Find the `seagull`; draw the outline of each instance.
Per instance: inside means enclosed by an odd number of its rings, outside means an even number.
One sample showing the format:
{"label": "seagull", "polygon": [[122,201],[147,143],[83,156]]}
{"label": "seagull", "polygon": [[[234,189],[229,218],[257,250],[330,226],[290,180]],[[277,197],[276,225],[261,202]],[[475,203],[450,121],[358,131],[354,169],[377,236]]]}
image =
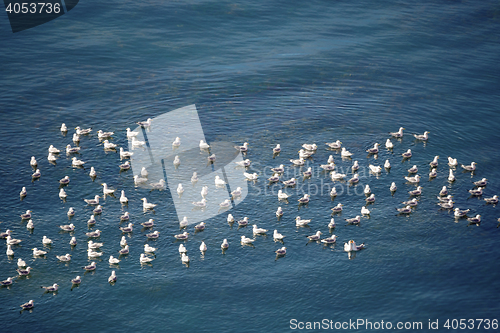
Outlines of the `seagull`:
{"label": "seagull", "polygon": [[76,276],[75,278],[71,280],[71,281],[73,285],[77,285],[81,283],[81,278],[80,276]]}
{"label": "seagull", "polygon": [[314,142],[313,144],[303,144],[302,147],[307,150],[312,151],[317,150],[317,146]]}
{"label": "seagull", "polygon": [[311,177],[312,175],[312,167],[309,167],[304,173],[303,171],[303,176],[306,177]]}
{"label": "seagull", "polygon": [[327,244],[331,244],[336,243],[336,240],[337,236],[332,234],[331,236],[320,241],[323,243]]}
{"label": "seagull", "polygon": [[181,234],[174,235],[175,238],[180,240],[184,240],[188,239],[189,235],[188,237],[189,233],[188,232],[184,232]]}
{"label": "seagull", "polygon": [[26,267],[26,262],[20,258],[18,258],[17,264],[18,268]]}
{"label": "seagull", "polygon": [[127,138],[130,139],[133,137],[135,137],[140,133],[136,131],[131,131],[131,129],[129,128],[126,129]]}
{"label": "seagull", "polygon": [[324,143],[327,145],[332,149],[340,149],[341,147],[342,142],[340,140],[336,140],[335,142],[328,143]]}
{"label": "seagull", "polygon": [[484,200],[485,200],[487,204],[497,204],[498,202],[498,195],[494,195],[493,197],[489,198],[484,198]]}
{"label": "seagull", "polygon": [[371,190],[369,185],[367,184],[364,189],[364,193],[365,195],[369,195],[371,194]]}
{"label": "seagull", "polygon": [[134,175],[134,183],[136,186],[142,184],[146,183],[148,180],[147,178],[139,177],[139,175]]}
{"label": "seagull", "polygon": [[105,151],[106,150],[112,150],[117,149],[115,148],[119,145],[112,143],[111,144],[108,140],[104,140],[103,143]]}
{"label": "seagull", "polygon": [[335,169],[335,165],[333,162],[328,164],[322,165],[319,166],[326,171],[333,171]]}
{"label": "seagull", "polygon": [[33,248],[32,250],[33,252],[33,256],[45,256],[43,255],[47,254],[47,252],[42,250],[38,250],[37,248]]}
{"label": "seagull", "polygon": [[95,216],[93,215],[92,214],[87,222],[88,225],[91,226],[95,225],[96,223]]}
{"label": "seagull", "polygon": [[406,129],[402,127],[401,126],[397,132],[389,132],[390,135],[396,138],[402,138],[403,136],[403,130]]}
{"label": "seagull", "polygon": [[149,118],[145,121],[141,121],[137,122],[138,125],[144,128],[146,127],[150,127],[151,125],[152,120],[153,119]]}
{"label": "seagull", "polygon": [[56,148],[52,145],[50,145],[50,147],[48,149],[49,154],[56,154],[60,153],[60,150]]}
{"label": "seagull", "polygon": [[228,214],[227,221],[229,223],[234,223],[235,220],[232,214]]}
{"label": "seagull", "polygon": [[224,250],[226,250],[229,246],[227,239],[224,239],[221,245],[221,249]]}
{"label": "seagull", "polygon": [[199,248],[202,253],[206,251],[207,249],[207,247],[204,241],[202,241]]}
{"label": "seagull", "polygon": [[285,171],[284,166],[282,163],[279,167],[271,168],[271,172],[272,171],[275,173],[283,173]]}
{"label": "seagull", "polygon": [[16,245],[22,242],[22,240],[13,238],[9,235],[7,236],[6,237],[6,244],[9,245]]}
{"label": "seagull", "polygon": [[248,180],[257,180],[258,178],[258,174],[256,173],[251,174],[249,173],[244,172],[243,174],[246,178]]}
{"label": "seagull", "polygon": [[122,236],[121,240],[120,241],[120,246],[125,247],[127,245],[127,241],[125,236]]}
{"label": "seagull", "polygon": [[77,244],[76,237],[72,237],[69,243],[71,246],[75,246]]}
{"label": "seagull", "polygon": [[195,207],[200,208],[206,207],[206,202],[207,202],[205,198],[202,198],[202,200],[197,202],[192,202],[192,203]]}
{"label": "seagull", "polygon": [[422,191],[422,187],[420,186],[416,186],[418,187],[414,190],[408,191],[408,193],[412,196],[416,196],[421,195]]}
{"label": "seagull", "polygon": [[217,175],[215,177],[215,185],[217,186],[221,186],[226,185],[226,182],[223,180]]}
{"label": "seagull", "polygon": [[453,202],[454,201],[450,200],[447,202],[442,202],[438,203],[439,206],[445,209],[452,209],[453,207]]}
{"label": "seagull", "polygon": [[280,177],[278,173],[273,174],[270,178],[267,179],[272,183],[277,182],[278,182]]}
{"label": "seagull", "polygon": [[391,139],[387,139],[386,144],[385,142],[385,147],[388,149],[393,149],[394,145],[393,144],[390,140]]}
{"label": "seagull", "polygon": [[[429,178],[433,178],[437,177],[437,169],[432,169],[429,174]],[[451,169],[450,171],[452,171]]]}
{"label": "seagull", "polygon": [[281,207],[278,207],[277,211],[276,212],[276,216],[280,217],[281,216],[283,215],[283,211]]}
{"label": "seagull", "polygon": [[177,154],[174,158],[173,165],[177,168],[180,164],[180,159],[178,155]]}
{"label": "seagull", "polygon": [[77,153],[79,152],[81,148],[79,147],[71,147],[71,146],[69,143],[66,147],[66,153],[69,154]]}
{"label": "seagull", "polygon": [[62,132],[67,132],[68,130],[68,129],[65,123],[62,123],[60,130]]}
{"label": "seagull", "polygon": [[86,135],[90,133],[92,130],[92,128],[82,129],[78,126],[74,129],[76,130],[76,134],[80,136],[82,135]]}
{"label": "seagull", "polygon": [[454,217],[457,218],[465,217],[470,210],[471,209],[461,210],[459,208],[455,208],[454,211]]}
{"label": "seagull", "polygon": [[8,256],[12,256],[14,255],[14,251],[12,250],[11,245],[7,245],[6,255]]}
{"label": "seagull", "polygon": [[13,279],[12,277],[8,277],[6,280],[2,281],[0,281],[0,285],[3,286],[7,286],[12,285],[13,281],[12,279]]}
{"label": "seagull", "polygon": [[312,156],[315,152],[313,151],[309,151],[302,149],[300,149],[299,152],[299,158],[307,159],[308,158]]}
{"label": "seagull", "polygon": [[404,214],[408,214],[412,212],[411,206],[409,205],[406,206],[402,208],[396,208],[399,213]]}
{"label": "seagull", "polygon": [[293,165],[297,166],[301,166],[305,164],[305,162],[304,158],[300,157],[299,159],[290,159],[290,161]]}
{"label": "seagull", "polygon": [[98,215],[102,213],[102,209],[103,210],[101,205],[97,205],[97,206],[93,211],[93,213],[94,215]]}
{"label": "seagull", "polygon": [[474,171],[476,168],[476,162],[472,162],[471,165],[464,165],[462,164],[461,166],[464,170],[469,171]]}
{"label": "seagull", "polygon": [[188,255],[187,255],[184,253],[182,253],[181,256],[181,262],[186,264],[189,263],[190,259],[189,259]]}
{"label": "seagull", "polygon": [[292,187],[296,185],[296,180],[295,178],[291,178],[290,180],[283,181],[283,184],[286,186]]}
{"label": "seagull", "polygon": [[251,165],[251,161],[248,159],[244,159],[246,160],[235,162],[235,164],[237,164],[239,166],[247,167]]}
{"label": "seagull", "polygon": [[115,283],[117,281],[117,277],[115,273],[115,271],[114,269],[111,273],[111,274],[108,278],[108,282],[111,283]]}
{"label": "seagull", "polygon": [[141,200],[143,201],[143,208],[144,210],[153,209],[158,205],[156,204],[148,203],[146,198],[142,198]]}
{"label": "seagull", "polygon": [[448,165],[451,167],[456,167],[458,164],[457,159],[454,159],[450,157],[448,157]]}
{"label": "seagull", "polygon": [[351,157],[352,155],[352,153],[348,151],[347,151],[345,147],[342,147],[341,153],[341,157]]}
{"label": "seagull", "polygon": [[254,239],[248,238],[243,235],[241,237],[241,243],[244,244],[251,244],[256,240]]}
{"label": "seagull", "polygon": [[235,146],[233,147],[241,152],[246,152],[248,149],[248,143],[246,142],[241,146]]}
{"label": "seagull", "polygon": [[85,162],[81,160],[79,160],[75,157],[73,157],[72,160],[72,166],[75,167],[79,167],[84,166],[82,165],[86,163]]}
{"label": "seagull", "polygon": [[147,244],[144,244],[144,252],[147,253],[154,253],[156,250],[156,248],[152,247]]}
{"label": "seagull", "polygon": [[255,235],[260,234],[264,234],[269,230],[261,228],[258,228],[256,224],[255,223],[253,226],[253,234]]}
{"label": "seagull", "polygon": [[88,249],[98,249],[104,245],[103,243],[97,243],[97,242],[95,243],[91,240],[89,240],[88,243]]}
{"label": "seagull", "polygon": [[25,269],[21,269],[21,268],[16,269],[16,270],[20,276],[25,276],[30,274],[31,267],[26,267]]}
{"label": "seagull", "polygon": [[199,147],[201,149],[209,149],[210,147],[211,146],[207,144],[204,140],[200,140]]}
{"label": "seagull", "polygon": [[409,170],[408,168],[408,173],[413,174],[413,173],[417,173],[418,171],[418,167],[415,165],[413,165],[413,168],[412,166]]}
{"label": "seagull", "polygon": [[127,161],[124,163],[119,165],[120,170],[123,171],[128,170],[132,167],[131,166],[129,161]]}
{"label": "seagull", "polygon": [[68,254],[60,256],[56,256],[57,259],[64,262],[69,262],[71,259],[71,254],[68,253]]}
{"label": "seagull", "polygon": [[146,228],[150,228],[154,226],[154,219],[150,218],[152,219],[149,219],[148,221],[141,223],[142,226]]}
{"label": "seagull", "polygon": [[275,251],[275,252],[277,255],[278,256],[284,256],[286,253],[286,247],[281,247],[281,248]]}
{"label": "seagull", "polygon": [[409,149],[404,153],[402,153],[402,157],[406,159],[409,158],[413,157],[412,156],[412,154],[411,149]]}
{"label": "seagull", "polygon": [[341,207],[344,206],[340,203],[338,203],[335,207],[331,208],[332,212],[334,213],[338,213],[342,212],[343,208]]}
{"label": "seagull", "polygon": [[26,228],[29,230],[34,229],[34,225],[32,219],[30,219],[27,223]]}
{"label": "seagull", "polygon": [[77,133],[73,133],[72,141],[76,144],[78,144],[80,141],[80,137]]}
{"label": "seagull", "polygon": [[155,258],[148,257],[143,253],[141,253],[140,258],[140,262],[141,264],[146,263],[151,263],[154,259]]}
{"label": "seagull", "polygon": [[373,148],[370,148],[366,150],[367,153],[372,154],[377,154],[379,151],[379,143],[375,143]]}
{"label": "seagull", "polygon": [[59,197],[64,200],[65,198],[66,200],[67,194],[63,188],[61,188],[59,192]]}
{"label": "seagull", "polygon": [[123,147],[120,147],[120,159],[130,158],[134,153],[132,152],[124,151]]}
{"label": "seagull", "polygon": [[172,146],[177,147],[179,147],[181,145],[181,141],[180,137],[176,137],[172,144]]}
{"label": "seagull", "polygon": [[119,227],[122,232],[125,233],[129,233],[133,231],[133,223],[129,223],[127,227]]}
{"label": "seagull", "polygon": [[361,210],[361,214],[364,215],[370,215],[370,210],[369,210],[364,206],[362,206]]}
{"label": "seagull", "polygon": [[125,255],[129,253],[129,245],[125,245],[123,249],[121,249],[118,251],[120,255]]}
{"label": "seagull", "polygon": [[391,168],[391,164],[390,164],[389,160],[386,160],[384,164],[384,168],[386,169],[390,169]]}
{"label": "seagull", "polygon": [[309,194],[304,194],[304,196],[302,198],[298,199],[298,202],[301,204],[305,204],[309,202]]}
{"label": "seagull", "polygon": [[166,184],[165,185],[165,181],[164,179],[160,179],[157,183],[150,183],[150,186],[152,187],[152,191],[153,190],[157,189],[160,190],[164,189]]}
{"label": "seagull", "polygon": [[109,195],[114,194],[115,190],[113,189],[109,189],[106,183],[102,183],[101,185],[103,186],[103,194],[105,195]]}
{"label": "seagull", "polygon": [[180,254],[188,252],[187,251],[187,250],[183,244],[181,244],[180,243],[179,248],[178,250]]}
{"label": "seagull", "polygon": [[135,138],[137,137],[132,137],[132,142],[131,140],[132,148],[133,149],[139,147],[143,147],[146,143],[145,141],[141,141],[137,139]]}
{"label": "seagull", "polygon": [[369,164],[369,168],[372,173],[377,174],[381,172],[382,171],[382,167],[380,166],[375,166],[371,164]]}
{"label": "seagull", "polygon": [[98,258],[102,256],[103,254],[102,252],[98,252],[91,250],[93,249],[88,249],[87,252],[88,257],[91,258]]}
{"label": "seagull", "polygon": [[83,267],[84,269],[88,271],[92,271],[96,269],[96,264],[97,263],[93,262],[92,263]]}
{"label": "seagull", "polygon": [[85,233],[87,237],[93,238],[97,238],[100,237],[101,232],[98,228],[97,230]]}
{"label": "seagull", "polygon": [[210,155],[207,157],[208,162],[209,162],[213,163],[216,159],[216,155],[214,154]]}
{"label": "seagull", "polygon": [[242,189],[241,187],[237,187],[236,190],[235,190],[231,192],[231,196],[234,198],[238,197],[242,195]]}
{"label": "seagull", "polygon": [[120,221],[128,221],[130,218],[130,216],[128,212],[124,212],[122,216],[120,216]]}
{"label": "seagull", "polygon": [[329,221],[328,228],[331,229],[332,229],[336,227],[336,224],[334,219],[332,216],[330,223]]}
{"label": "seagull", "polygon": [[277,153],[281,152],[281,149],[280,144],[277,144],[275,148],[273,148],[273,153],[277,154]]}
{"label": "seagull", "polygon": [[357,160],[356,159],[353,163],[352,168],[351,166],[351,170],[354,172],[357,171],[360,167]]}
{"label": "seagull", "polygon": [[191,182],[194,183],[198,181],[198,177],[196,172],[193,172],[193,174],[191,178]]}
{"label": "seagull", "polygon": [[26,220],[26,219],[30,219],[31,217],[31,212],[32,212],[31,210],[27,210],[26,213],[20,215],[21,219]]}
{"label": "seagull", "polygon": [[280,241],[278,240],[284,240],[282,239],[286,236],[284,236],[276,230],[274,230],[273,234],[273,238],[276,242],[276,240]]}
{"label": "seagull", "polygon": [[438,196],[437,198],[439,201],[440,202],[449,202],[447,201],[452,200],[453,197],[450,195],[449,195],[445,197]]}
{"label": "seagull", "polygon": [[32,156],[30,161],[30,165],[34,168],[36,168],[37,164],[37,160],[36,160],[35,156]]}
{"label": "seagull", "polygon": [[361,220],[361,216],[357,215],[357,216],[353,218],[345,219],[348,224],[359,224]]}
{"label": "seagull", "polygon": [[351,179],[350,178],[348,182],[352,184],[355,184],[359,182],[359,177],[357,173],[355,174],[354,175]]}
{"label": "seagull", "polygon": [[468,222],[472,224],[480,224],[481,220],[481,215],[477,214],[475,217],[467,218]]}
{"label": "seagull", "polygon": [[95,167],[91,167],[91,169],[89,173],[89,176],[92,178],[96,177],[96,172],[94,168]]}
{"label": "seagull", "polygon": [[340,180],[346,177],[346,174],[339,173],[335,171],[331,172],[331,178],[334,182],[336,180]]}
{"label": "seagull", "polygon": [[125,191],[123,189],[121,192],[121,195],[119,200],[121,204],[126,204],[128,203],[128,199],[125,195]]}
{"label": "seagull", "polygon": [[22,197],[24,197],[28,194],[27,193],[26,187],[23,187],[20,193],[21,198]]}
{"label": "seagull", "polygon": [[201,231],[205,229],[205,222],[201,221],[203,222],[201,222],[197,225],[194,226],[196,227],[194,227],[196,231]]}
{"label": "seagull", "polygon": [[281,200],[287,200],[289,196],[289,195],[285,193],[281,190],[279,190],[278,193],[278,199]]}
{"label": "seagull", "polygon": [[32,178],[35,179],[40,178],[41,176],[41,171],[38,169],[37,168],[33,174],[32,173]]}
{"label": "seagull", "polygon": [[402,204],[406,206],[414,207],[418,205],[418,200],[415,198],[412,199],[407,201],[403,201]]}
{"label": "seagull", "polygon": [[299,216],[298,215],[295,219],[296,223],[296,226],[306,226],[309,222],[310,224],[311,219],[307,220],[299,218],[301,217]]}
{"label": "seagull", "polygon": [[487,179],[485,178],[483,178],[480,180],[472,183],[476,186],[481,187],[485,187],[487,184]]}
{"label": "seagull", "polygon": [[74,231],[75,226],[72,223],[68,225],[62,225],[58,226],[64,231],[68,231],[69,232]]}
{"label": "seagull", "polygon": [[307,236],[308,239],[312,241],[315,241],[320,240],[320,237],[322,233],[321,231],[317,231],[316,234],[309,236]]}
{"label": "seagull", "polygon": [[429,165],[434,168],[438,166],[438,161],[439,157],[440,156],[436,155],[433,160],[433,161],[430,162]]}
{"label": "seagull", "polygon": [[414,136],[417,140],[426,141],[428,140],[428,134],[430,133],[429,131],[425,131],[422,135],[417,134],[413,134]]}
{"label": "seagull", "polygon": [[65,177],[59,180],[59,183],[63,185],[65,185],[69,184],[70,181],[69,176],[65,176]]}
{"label": "seagull", "polygon": [[226,208],[231,207],[231,201],[228,199],[225,200],[218,205],[222,208]]}
{"label": "seagull", "polygon": [[55,155],[51,153],[50,152],[47,158],[49,162],[55,162],[57,159]]}
{"label": "seagull", "polygon": [[32,309],[34,307],[34,303],[33,300],[30,300],[30,301],[19,306],[24,310]]}
{"label": "seagull", "polygon": [[444,196],[448,195],[448,191],[446,186],[443,186],[439,193],[440,196]]}
{"label": "seagull", "polygon": [[418,175],[414,176],[406,176],[404,177],[408,182],[413,183],[419,183],[420,181],[420,176]]}
{"label": "seagull", "polygon": [[483,189],[485,188],[481,187],[476,188],[478,189],[474,189],[467,191],[473,196],[481,196],[483,193]]}
{"label": "seagull", "polygon": [[239,220],[238,223],[239,226],[244,226],[248,225],[249,221],[248,222],[248,217],[244,217],[243,220]]}

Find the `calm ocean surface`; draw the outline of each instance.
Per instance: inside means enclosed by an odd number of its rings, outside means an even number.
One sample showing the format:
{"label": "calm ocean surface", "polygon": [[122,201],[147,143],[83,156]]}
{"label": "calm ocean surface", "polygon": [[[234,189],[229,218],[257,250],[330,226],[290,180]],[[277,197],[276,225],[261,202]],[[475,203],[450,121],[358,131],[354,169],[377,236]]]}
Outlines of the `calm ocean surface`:
{"label": "calm ocean surface", "polygon": [[[422,322],[426,332],[429,320],[439,319],[440,331],[446,319],[500,319],[498,297],[500,290],[498,208],[468,195],[474,180],[489,179],[484,198],[500,193],[500,111],[500,6],[498,1],[257,1],[81,1],[70,13],[48,23],[13,35],[5,13],[0,14],[0,178],[0,231],[11,229],[15,238],[23,239],[13,259],[6,256],[3,240],[0,255],[0,280],[16,275],[17,258],[24,258],[32,268],[30,279],[20,278],[9,288],[0,288],[1,332],[48,331],[256,332],[289,332],[290,320],[343,322],[360,318],[376,322]],[[249,195],[232,210],[206,220],[207,229],[195,235],[192,224],[186,245],[191,261],[189,268],[181,264],[174,236],[180,229],[170,193],[134,188],[132,171],[119,173],[119,154],[104,152],[95,132],[100,129],[117,133],[112,141],[127,149],[125,129],[140,121],[195,103],[207,141],[250,142],[248,157],[254,164],[249,170],[260,174],[260,180],[248,183]],[[300,177],[288,203],[280,203],[265,179],[270,176],[268,168],[290,163],[303,143],[317,143],[319,148],[308,164],[315,170],[333,154],[338,168],[350,173],[351,161],[343,161],[337,151],[327,150],[324,143],[340,139],[361,166],[361,183],[353,188],[337,182],[338,197],[332,202],[327,189],[334,184],[325,172],[318,172],[308,181]],[[82,201],[102,192],[101,182],[126,193],[130,204],[123,209],[116,198],[107,198],[95,228],[102,229],[103,259],[97,261],[97,271],[85,275],[81,267],[87,264],[85,231],[92,208]],[[46,161],[48,145],[63,149],[71,140],[75,126],[95,128],[90,136],[82,138],[80,158],[96,168],[99,177],[92,183],[87,170],[72,169],[70,158],[62,153],[55,167]],[[106,281],[112,269],[106,260],[120,249],[119,215],[126,209],[136,227],[128,239],[130,254],[115,268],[119,281],[112,287]],[[416,211],[409,216],[396,216],[396,209],[415,186],[404,183],[407,168],[418,165],[423,191]],[[456,206],[482,216],[481,226],[467,226],[467,220],[455,221],[451,212],[438,209],[436,195],[447,184]],[[152,267],[138,264],[147,233],[138,224],[154,216],[160,239],[147,243],[158,248]],[[344,213],[335,217],[337,246],[308,243],[306,236],[320,230],[329,236],[330,207],[342,202]],[[239,245],[240,235],[252,237],[251,227],[239,228],[226,222],[227,212],[270,230],[267,236],[256,236],[255,248]],[[360,226],[346,225],[344,219],[356,216],[366,201],[361,189],[368,183],[376,197],[370,219],[363,218]],[[376,142],[382,143],[402,125],[407,130],[392,152],[382,147],[377,160],[364,152]],[[473,177],[457,168],[455,184],[448,184],[448,155],[464,164],[479,163]],[[74,206],[77,246],[70,250],[69,234],[60,232],[58,225],[69,223],[65,212]],[[54,240],[46,259],[33,259],[30,249],[40,247],[43,234]],[[271,239],[274,228],[285,235],[286,257],[275,260],[274,251],[282,246]],[[342,244],[351,239],[368,246],[350,260]],[[381,165],[388,158],[394,167],[377,178],[366,171],[368,164]],[[71,179],[66,203],[58,199],[58,180],[67,174]],[[30,233],[18,215],[29,209],[33,211],[34,232]],[[43,177],[32,183],[29,161],[35,155]],[[428,181],[429,163],[436,154],[440,156],[437,178]],[[142,212],[141,197],[158,204],[155,214]],[[420,133],[431,131],[428,143],[416,142],[410,133]],[[311,192],[311,202],[298,211],[297,198]],[[44,294],[40,286],[60,284],[57,295]],[[313,220],[308,228],[296,228],[295,216]],[[33,298],[34,311],[20,313],[19,305]],[[73,256],[69,264],[60,263],[54,256],[69,253]],[[402,163],[400,153],[412,148],[414,158]],[[82,275],[82,285],[71,290],[70,279]],[[273,160],[271,149],[280,142],[283,152]],[[222,255],[219,243],[226,237],[231,247]],[[203,258],[197,248],[203,239],[209,248]],[[279,222],[274,213],[281,204],[285,214]],[[64,121],[70,129],[66,137],[58,130]],[[20,202],[19,191],[26,185],[29,195]],[[392,197],[388,186],[395,181],[398,191]],[[284,179],[301,170],[290,167]]]}

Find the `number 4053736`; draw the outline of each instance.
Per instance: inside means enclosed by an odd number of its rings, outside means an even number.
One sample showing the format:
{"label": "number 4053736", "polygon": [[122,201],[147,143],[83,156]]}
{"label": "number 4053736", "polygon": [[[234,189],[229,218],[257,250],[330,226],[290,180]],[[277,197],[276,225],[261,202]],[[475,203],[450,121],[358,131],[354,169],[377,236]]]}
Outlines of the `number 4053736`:
{"label": "number 4053736", "polygon": [[46,3],[40,2],[42,3],[9,3],[5,10],[9,13],[13,13],[18,14],[20,13],[25,14],[29,13],[34,14],[39,13],[37,14],[46,13],[48,14],[53,13],[58,13],[61,11],[61,7],[60,3]]}

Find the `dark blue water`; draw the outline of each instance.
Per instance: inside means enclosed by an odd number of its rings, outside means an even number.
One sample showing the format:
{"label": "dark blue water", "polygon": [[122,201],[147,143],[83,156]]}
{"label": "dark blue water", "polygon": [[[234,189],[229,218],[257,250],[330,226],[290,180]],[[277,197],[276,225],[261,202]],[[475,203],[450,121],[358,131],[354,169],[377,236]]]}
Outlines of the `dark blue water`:
{"label": "dark blue water", "polygon": [[[71,12],[42,26],[12,34],[6,14],[0,14],[0,144],[2,155],[0,192],[3,198],[0,210],[0,230],[12,229],[15,237],[23,240],[12,259],[0,254],[0,279],[15,275],[17,257],[25,259],[33,269],[30,279],[18,278],[12,287],[0,290],[2,331],[32,330],[37,331],[109,331],[124,330],[159,331],[290,332],[290,320],[342,322],[361,318],[376,322],[423,322],[439,319],[440,330],[446,319],[498,318],[500,287],[497,206],[486,205],[482,199],[469,198],[470,182],[486,177],[489,181],[484,198],[499,193],[499,102],[500,7],[497,1],[422,1],[302,2],[294,1],[258,2],[186,1],[182,2],[82,1]],[[99,129],[116,132],[113,142],[127,148],[125,129],[144,119],[195,103],[208,141],[250,142],[251,171],[262,175],[257,183],[249,183],[249,196],[229,212],[237,218],[247,216],[260,227],[284,233],[288,255],[275,261],[274,251],[281,247],[269,236],[258,236],[254,248],[239,245],[240,235],[251,236],[251,229],[227,225],[226,213],[207,220],[207,230],[191,236],[186,244],[191,260],[189,268],[181,264],[173,235],[180,231],[169,191],[155,192],[133,187],[132,172],[118,173],[119,155],[104,152],[95,133]],[[289,163],[303,143],[316,142],[320,148],[308,164],[316,170],[333,153],[338,168],[348,172],[353,161],[344,161],[323,143],[340,139],[360,164],[361,183],[354,188],[337,182],[339,196],[332,202],[327,192],[333,184],[326,173],[317,172],[310,180],[299,179],[288,204],[278,202],[264,178],[270,176],[268,168]],[[137,228],[128,239],[132,253],[119,264],[117,285],[109,286],[107,257],[117,254],[121,233],[117,228],[122,207],[116,198],[107,198],[96,227],[103,231],[103,259],[94,273],[84,275],[81,266],[87,264],[85,232],[91,209],[81,200],[101,193],[101,182],[128,193],[130,215]],[[86,170],[72,169],[70,159],[62,154],[55,167],[46,161],[48,145],[62,148],[70,142],[74,126],[94,127],[93,135],[81,139],[82,158],[100,173],[93,183]],[[153,266],[140,266],[139,258],[147,233],[137,225],[153,216],[141,210],[140,197],[159,204],[154,217],[161,238],[148,243],[158,248]],[[406,169],[417,164],[423,189],[417,209],[409,217],[396,215],[396,209],[414,187],[405,183]],[[436,195],[447,184],[457,207],[483,215],[481,226],[471,226],[436,205]],[[345,211],[336,218],[337,246],[308,243],[306,236],[320,230],[328,236],[331,207],[343,202]],[[382,148],[376,161],[364,152],[375,142],[384,143],[389,131],[395,131],[402,125],[407,133],[392,152]],[[361,190],[368,183],[376,195],[370,219],[363,218],[360,226],[346,226],[343,219],[358,215],[365,198]],[[457,169],[457,181],[449,186],[447,156],[457,158],[460,164],[479,163],[474,176]],[[67,208],[75,207],[77,247],[70,251],[68,234],[60,233],[58,225],[68,223]],[[46,259],[32,259],[31,248],[40,247],[43,234],[55,241]],[[342,245],[351,238],[368,246],[350,260]],[[66,175],[71,177],[66,204],[58,198],[58,180]],[[389,158],[393,168],[377,177],[367,173],[368,164],[382,165]],[[18,216],[27,209],[33,210],[34,233],[29,233]],[[37,156],[42,179],[31,183],[30,156]],[[428,164],[436,154],[440,156],[437,179],[428,181]],[[311,202],[299,211],[296,201],[303,192],[312,194]],[[44,294],[41,285],[60,284],[58,295]],[[415,141],[410,133],[431,132],[427,144]],[[309,228],[295,228],[296,215],[312,220]],[[19,305],[33,298],[34,311],[19,313]],[[70,252],[73,260],[65,266],[54,257]],[[71,290],[70,278],[83,276],[82,285]],[[400,154],[411,147],[414,157],[403,163]],[[273,160],[271,149],[279,142],[284,151]],[[227,237],[231,247],[221,255],[220,242]],[[197,248],[203,239],[209,249],[203,258]],[[286,214],[278,222],[274,213],[280,204]],[[21,202],[17,193],[26,185],[29,195]],[[71,129],[65,137],[58,130],[63,121]],[[387,189],[393,180],[399,188],[393,197]],[[299,170],[290,168],[287,178]]]}

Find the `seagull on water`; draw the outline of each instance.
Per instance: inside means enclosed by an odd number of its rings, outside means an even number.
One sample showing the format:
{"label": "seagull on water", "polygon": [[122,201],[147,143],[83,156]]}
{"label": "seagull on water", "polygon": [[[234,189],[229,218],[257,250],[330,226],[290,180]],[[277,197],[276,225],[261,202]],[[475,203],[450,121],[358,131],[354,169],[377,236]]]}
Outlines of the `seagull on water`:
{"label": "seagull on water", "polygon": [[389,132],[390,135],[396,138],[402,138],[403,136],[403,130],[406,129],[402,127],[401,126],[397,132]]}
{"label": "seagull on water", "polygon": [[339,140],[334,141],[336,142],[324,143],[327,145],[332,149],[340,149],[341,147],[342,142]]}

